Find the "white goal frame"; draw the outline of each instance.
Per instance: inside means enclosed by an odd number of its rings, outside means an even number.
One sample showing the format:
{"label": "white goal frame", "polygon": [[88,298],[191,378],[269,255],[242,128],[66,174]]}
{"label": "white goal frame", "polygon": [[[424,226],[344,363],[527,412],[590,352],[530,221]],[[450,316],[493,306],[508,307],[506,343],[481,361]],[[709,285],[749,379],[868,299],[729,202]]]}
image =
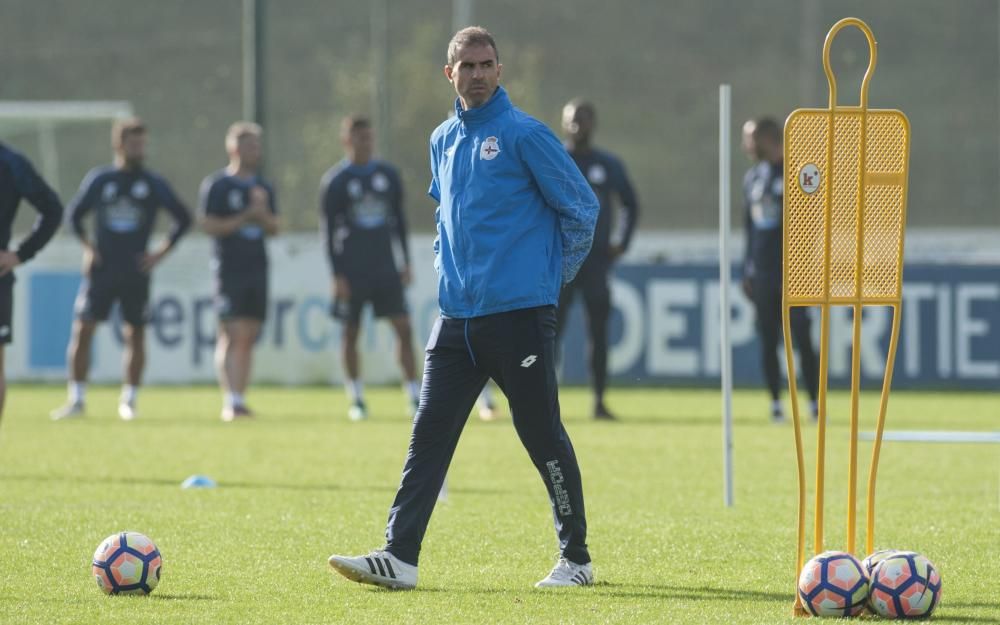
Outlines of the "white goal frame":
{"label": "white goal frame", "polygon": [[22,122],[23,126],[37,131],[40,160],[40,168],[44,177],[50,181],[59,181],[58,147],[56,140],[56,127],[61,124],[83,121],[112,121],[133,116],[134,110],[130,101],[85,101],[81,100],[51,101],[0,101],[0,123]]}

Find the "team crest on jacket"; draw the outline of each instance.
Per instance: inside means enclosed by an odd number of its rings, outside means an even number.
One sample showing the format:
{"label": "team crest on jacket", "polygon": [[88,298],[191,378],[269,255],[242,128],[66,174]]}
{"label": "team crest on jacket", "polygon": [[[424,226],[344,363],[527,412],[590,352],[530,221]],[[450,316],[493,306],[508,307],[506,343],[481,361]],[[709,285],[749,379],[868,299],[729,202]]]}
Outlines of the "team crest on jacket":
{"label": "team crest on jacket", "polygon": [[150,195],[150,189],[148,183],[144,180],[138,180],[131,186],[131,195],[137,199],[144,199]]}
{"label": "team crest on jacket", "polygon": [[113,201],[116,197],[118,193],[118,187],[117,182],[111,181],[102,186],[102,200],[105,202],[109,202]]}
{"label": "team crest on jacket", "polygon": [[229,191],[227,199],[230,210],[238,210],[244,208],[244,195],[242,190],[238,188],[234,188]]}
{"label": "team crest on jacket", "polygon": [[497,137],[493,136],[489,136],[483,142],[480,149],[480,158],[483,160],[492,160],[498,156],[501,151]]}
{"label": "team crest on jacket", "polygon": [[587,175],[588,181],[593,185],[603,185],[607,180],[607,172],[604,166],[598,163],[595,163],[589,167]]}

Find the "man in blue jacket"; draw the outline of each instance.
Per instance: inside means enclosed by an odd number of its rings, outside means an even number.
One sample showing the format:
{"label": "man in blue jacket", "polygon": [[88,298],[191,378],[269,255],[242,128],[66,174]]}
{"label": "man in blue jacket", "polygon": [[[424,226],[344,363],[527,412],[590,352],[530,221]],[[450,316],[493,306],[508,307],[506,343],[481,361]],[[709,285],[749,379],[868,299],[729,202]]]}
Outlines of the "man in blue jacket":
{"label": "man in blue jacket", "polygon": [[514,107],[499,82],[501,71],[495,41],[487,30],[474,26],[457,32],[450,42],[444,73],[458,94],[455,116],[442,124],[430,135],[431,197],[438,201],[435,256],[441,317],[433,329],[427,345],[421,396],[400,485],[389,514],[385,548],[360,557],[330,556],[330,566],[351,580],[393,588],[415,588],[420,546],[447,469],[468,416],[487,379],[492,378],[508,398],[515,428],[545,484],[552,506],[561,554],[557,564],[538,587],[591,585],[593,577],[587,545],[584,501],[579,468],[571,442],[560,420],[555,364],[556,305],[562,285],[572,280],[590,250],[599,209],[598,199],[558,139],[546,126]]}

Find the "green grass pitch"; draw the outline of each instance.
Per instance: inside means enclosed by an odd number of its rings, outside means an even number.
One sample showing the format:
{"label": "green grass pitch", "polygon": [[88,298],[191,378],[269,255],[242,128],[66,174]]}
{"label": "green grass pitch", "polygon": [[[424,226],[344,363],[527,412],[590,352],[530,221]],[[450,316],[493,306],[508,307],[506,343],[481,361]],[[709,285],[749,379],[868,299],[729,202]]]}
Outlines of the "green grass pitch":
{"label": "green grass pitch", "polygon": [[[122,423],[115,416],[116,387],[93,387],[88,395],[88,418],[53,424],[46,414],[64,399],[62,387],[16,385],[10,389],[6,414],[0,428],[0,624],[117,623],[307,624],[339,623],[792,623],[795,540],[795,471],[791,425],[770,425],[763,391],[739,391],[735,397],[736,508],[722,506],[720,407],[719,393],[706,390],[614,389],[608,399],[623,418],[619,424],[587,420],[589,394],[584,389],[563,389],[563,412],[583,469],[596,587],[553,592],[532,589],[555,561],[556,547],[545,491],[507,419],[489,423],[470,418],[451,469],[449,500],[436,508],[423,549],[418,590],[394,593],[357,585],[331,573],[325,561],[332,552],[354,554],[380,546],[386,513],[399,478],[410,428],[399,389],[369,389],[370,422],[348,422],[341,389],[254,388],[249,398],[260,416],[255,421],[227,424],[218,420],[219,394],[210,387],[144,388],[137,422]],[[943,574],[943,600],[934,620],[944,623],[1000,623],[996,590],[1000,577],[1000,445],[885,443],[878,487],[877,547],[913,548],[929,556]],[[162,583],[150,597],[105,597],[88,572],[92,553],[103,537],[125,528],[145,532],[157,542],[164,559]],[[997,395],[897,392],[889,401],[888,429],[996,430]],[[847,395],[831,393],[828,462],[827,548],[843,548],[845,535],[847,444]],[[220,482],[216,490],[182,491],[180,481],[197,472]],[[878,394],[867,391],[862,401],[862,426],[870,428]],[[809,459],[814,457],[814,425],[804,425]],[[866,476],[870,443],[862,443],[861,474]],[[859,527],[864,520],[864,479],[860,481]]]}

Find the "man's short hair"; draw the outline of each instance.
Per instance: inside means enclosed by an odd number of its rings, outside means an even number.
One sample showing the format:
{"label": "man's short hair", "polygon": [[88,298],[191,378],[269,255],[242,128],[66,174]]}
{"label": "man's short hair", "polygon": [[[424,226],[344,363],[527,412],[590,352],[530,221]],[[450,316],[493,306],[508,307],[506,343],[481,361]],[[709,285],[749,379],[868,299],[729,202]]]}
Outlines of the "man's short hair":
{"label": "man's short hair", "polygon": [[367,117],[362,115],[348,115],[342,119],[340,131],[342,137],[346,138],[354,131],[371,128],[372,126],[371,120]]}
{"label": "man's short hair", "polygon": [[225,138],[225,147],[229,150],[235,149],[244,137],[251,136],[255,137],[259,139],[262,135],[262,127],[257,123],[246,121],[239,121],[232,124],[227,131]]}
{"label": "man's short hair", "polygon": [[761,138],[769,138],[778,144],[782,143],[783,137],[782,128],[774,118],[770,117],[761,117],[756,120],[752,134],[755,141]]}
{"label": "man's short hair", "polygon": [[127,137],[133,135],[143,135],[148,131],[143,121],[137,117],[131,117],[115,121],[112,128],[112,146],[117,149],[122,145]]}
{"label": "man's short hair", "polygon": [[571,108],[577,111],[585,111],[590,114],[592,119],[596,120],[596,108],[592,102],[581,97],[575,97],[565,104],[563,108]]}
{"label": "man's short hair", "polygon": [[448,65],[454,65],[457,59],[457,52],[459,47],[474,46],[490,46],[493,50],[497,61],[499,64],[499,55],[494,38],[490,32],[484,28],[479,26],[471,26],[462,29],[455,33],[449,43],[447,53],[447,61]]}

